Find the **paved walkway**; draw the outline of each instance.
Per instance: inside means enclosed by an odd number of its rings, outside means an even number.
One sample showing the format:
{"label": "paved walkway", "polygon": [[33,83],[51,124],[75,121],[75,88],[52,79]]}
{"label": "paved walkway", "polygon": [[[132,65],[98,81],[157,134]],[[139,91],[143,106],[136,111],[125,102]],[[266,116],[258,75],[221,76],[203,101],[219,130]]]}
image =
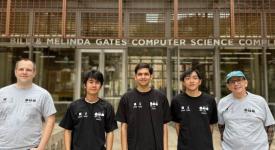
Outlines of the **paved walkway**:
{"label": "paved walkway", "polygon": [[[169,150],[176,150],[177,142],[176,132],[174,128],[169,125],[168,132],[169,132],[168,136],[169,134],[168,141],[169,139],[168,145],[169,143]],[[115,136],[113,148],[115,150],[120,150],[120,126],[119,124],[119,129],[115,131]]]}
{"label": "paved walkway", "polygon": [[[63,129],[57,126],[57,123],[56,125],[51,138],[49,142],[47,150],[64,150],[63,135]],[[169,138],[168,141],[169,139],[168,145],[169,143],[169,150],[176,150],[177,142],[177,137],[175,129],[171,126],[173,125],[171,123],[168,127]],[[217,150],[221,150],[220,145],[220,135],[217,127],[215,127],[213,133],[214,149]],[[115,136],[114,141],[113,150],[120,150],[120,129],[116,130],[115,131]],[[272,143],[271,150],[275,150],[275,137],[274,135],[273,145]],[[119,126],[120,128],[120,123]]]}
{"label": "paved walkway", "polygon": [[[169,146],[169,150],[176,150],[177,142],[177,137],[176,132],[173,126],[172,128],[172,125],[169,125],[168,132],[169,138],[168,136],[169,143],[168,141]],[[221,150],[220,143],[220,135],[217,127],[215,127],[213,133],[214,149],[217,150]],[[120,150],[120,132],[119,134],[120,129],[116,130],[115,133],[114,145],[113,149],[116,150]],[[275,136],[273,142],[273,143],[271,147],[271,150],[275,150]]]}

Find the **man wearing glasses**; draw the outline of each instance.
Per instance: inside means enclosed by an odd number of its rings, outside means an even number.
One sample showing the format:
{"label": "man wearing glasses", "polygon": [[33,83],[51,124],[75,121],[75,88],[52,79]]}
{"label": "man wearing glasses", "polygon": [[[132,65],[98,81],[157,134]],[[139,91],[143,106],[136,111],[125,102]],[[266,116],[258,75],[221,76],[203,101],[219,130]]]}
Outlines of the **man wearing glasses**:
{"label": "man wearing glasses", "polygon": [[251,93],[246,90],[248,83],[247,79],[242,71],[233,71],[226,75],[226,81],[227,87],[231,92],[230,94],[221,99],[218,105],[218,122],[221,135],[222,145],[222,150],[268,150],[273,138],[273,129],[275,122],[270,110],[264,98],[260,96]]}

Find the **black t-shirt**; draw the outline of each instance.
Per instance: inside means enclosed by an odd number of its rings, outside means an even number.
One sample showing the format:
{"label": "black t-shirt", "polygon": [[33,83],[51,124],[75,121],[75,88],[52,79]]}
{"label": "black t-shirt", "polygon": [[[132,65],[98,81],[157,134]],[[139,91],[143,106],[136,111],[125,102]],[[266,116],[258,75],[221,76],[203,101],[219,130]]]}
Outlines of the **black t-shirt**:
{"label": "black t-shirt", "polygon": [[173,98],[171,105],[172,120],[180,124],[180,130],[178,140],[178,150],[213,150],[212,136],[210,128],[210,124],[214,124],[218,122],[217,112],[217,108],[215,100],[213,97],[203,92],[199,97],[190,97],[185,93],[181,93]]}
{"label": "black t-shirt", "polygon": [[125,123],[127,123],[128,127],[127,133],[128,149],[131,150],[163,150],[163,124],[164,124],[170,121],[170,115],[169,104],[167,99],[165,95],[158,91],[152,88],[149,92],[139,92],[136,88],[124,94],[120,101],[116,115],[116,120]]}
{"label": "black t-shirt", "polygon": [[101,99],[95,103],[92,104],[88,103],[83,99],[79,99],[71,103],[64,117],[60,123],[59,126],[72,131],[72,137],[71,150],[105,150],[105,134],[114,130],[117,129],[117,124],[114,118],[114,110],[111,104],[106,101]]}

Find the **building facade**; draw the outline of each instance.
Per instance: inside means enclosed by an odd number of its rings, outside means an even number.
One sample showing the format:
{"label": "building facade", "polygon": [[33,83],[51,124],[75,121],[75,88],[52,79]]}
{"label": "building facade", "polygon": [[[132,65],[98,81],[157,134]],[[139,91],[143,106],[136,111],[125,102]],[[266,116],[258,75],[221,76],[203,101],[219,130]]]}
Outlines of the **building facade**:
{"label": "building facade", "polygon": [[228,93],[225,83],[225,75],[232,70],[243,70],[249,81],[249,90],[266,98],[271,106],[275,101],[275,0],[270,0],[0,0],[0,66],[1,70],[0,87],[10,84],[15,81],[13,68],[17,59],[29,57],[37,63],[38,75],[35,79],[36,83],[47,89],[53,96],[57,107],[62,113],[66,105],[83,94],[81,79],[83,72],[92,69],[98,69],[104,73],[106,82],[102,90],[101,96],[109,100],[116,108],[121,94],[134,87],[134,82],[133,78],[135,65],[140,62],[150,63],[154,69],[154,78],[151,85],[165,93],[169,99],[181,91],[180,74],[190,67],[196,67],[203,75],[202,90],[213,95],[218,99]]}

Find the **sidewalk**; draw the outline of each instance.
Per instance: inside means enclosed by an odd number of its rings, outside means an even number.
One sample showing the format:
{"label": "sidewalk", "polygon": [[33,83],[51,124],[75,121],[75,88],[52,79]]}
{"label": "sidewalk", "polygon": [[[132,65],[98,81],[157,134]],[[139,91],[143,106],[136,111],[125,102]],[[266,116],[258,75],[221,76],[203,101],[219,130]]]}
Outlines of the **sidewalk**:
{"label": "sidewalk", "polygon": [[[177,148],[177,138],[176,131],[172,125],[169,125],[168,128],[168,138],[169,150],[176,150]],[[215,127],[213,132],[213,136],[214,150],[221,150],[220,143],[220,134],[217,127]],[[116,150],[120,150],[120,132],[119,134],[120,129],[116,130],[115,133],[114,145],[113,149]],[[275,150],[275,135],[274,138],[271,148],[271,150]]]}
{"label": "sidewalk", "polygon": [[[47,150],[64,150],[63,131],[63,129],[61,128],[56,124],[51,138],[48,144]],[[173,128],[171,124],[168,127],[168,133],[169,137],[168,138],[169,150],[176,150],[177,146],[177,136],[174,127]],[[217,127],[215,127],[213,133],[214,150],[221,150],[220,145],[220,135]],[[113,133],[115,133],[114,140],[113,150],[120,150],[120,129],[118,129]],[[275,135],[273,141],[271,148],[271,150],[275,150]],[[120,128],[120,124],[118,124],[119,128]]]}

